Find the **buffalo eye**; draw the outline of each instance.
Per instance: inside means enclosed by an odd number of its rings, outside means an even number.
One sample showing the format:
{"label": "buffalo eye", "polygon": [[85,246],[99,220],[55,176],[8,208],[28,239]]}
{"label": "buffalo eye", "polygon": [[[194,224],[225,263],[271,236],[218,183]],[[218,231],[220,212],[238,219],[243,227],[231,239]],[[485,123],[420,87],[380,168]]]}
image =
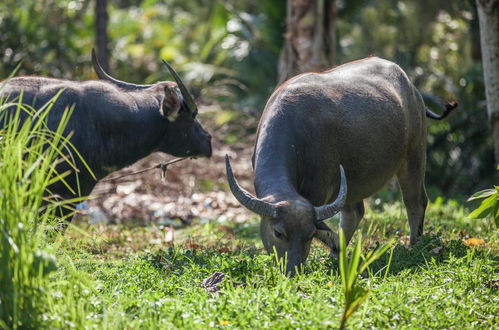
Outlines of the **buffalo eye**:
{"label": "buffalo eye", "polygon": [[282,240],[285,239],[285,236],[280,232],[276,230],[274,230],[274,236],[277,238]]}

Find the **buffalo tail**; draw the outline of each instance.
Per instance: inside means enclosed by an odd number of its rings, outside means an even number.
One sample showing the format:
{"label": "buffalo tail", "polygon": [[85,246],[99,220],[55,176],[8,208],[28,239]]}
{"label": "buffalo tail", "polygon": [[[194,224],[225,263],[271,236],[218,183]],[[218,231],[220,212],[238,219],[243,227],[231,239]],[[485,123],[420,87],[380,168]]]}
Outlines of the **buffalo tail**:
{"label": "buffalo tail", "polygon": [[443,113],[440,115],[438,115],[433,112],[427,108],[425,109],[426,111],[426,116],[429,118],[436,120],[441,120],[445,118],[458,106],[458,102],[456,101],[451,101],[445,105],[445,109]]}

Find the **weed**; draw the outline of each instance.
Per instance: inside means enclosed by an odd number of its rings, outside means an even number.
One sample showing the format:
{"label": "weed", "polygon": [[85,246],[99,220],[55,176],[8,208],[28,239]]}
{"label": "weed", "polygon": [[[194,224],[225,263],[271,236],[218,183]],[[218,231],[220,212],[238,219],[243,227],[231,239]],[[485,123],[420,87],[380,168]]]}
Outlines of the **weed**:
{"label": "weed", "polygon": [[[340,273],[342,282],[342,286],[345,302],[343,312],[340,323],[340,329],[344,329],[347,321],[352,315],[368,297],[369,292],[370,291],[357,284],[358,277],[375,261],[381,257],[393,244],[393,240],[369,252],[365,257],[361,251],[362,234],[359,232],[355,247],[349,260],[347,257],[347,247],[343,231],[340,228],[339,240],[340,238]],[[387,268],[389,269],[391,258],[391,254]],[[362,258],[362,263],[359,262]]]}

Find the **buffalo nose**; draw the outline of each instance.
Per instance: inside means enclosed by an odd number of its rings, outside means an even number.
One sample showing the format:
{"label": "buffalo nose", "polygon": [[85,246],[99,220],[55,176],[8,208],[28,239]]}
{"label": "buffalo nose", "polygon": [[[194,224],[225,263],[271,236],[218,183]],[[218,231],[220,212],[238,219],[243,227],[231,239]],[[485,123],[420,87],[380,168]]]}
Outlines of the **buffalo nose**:
{"label": "buffalo nose", "polygon": [[209,159],[212,155],[212,149],[211,142],[209,146],[209,150],[206,155]]}

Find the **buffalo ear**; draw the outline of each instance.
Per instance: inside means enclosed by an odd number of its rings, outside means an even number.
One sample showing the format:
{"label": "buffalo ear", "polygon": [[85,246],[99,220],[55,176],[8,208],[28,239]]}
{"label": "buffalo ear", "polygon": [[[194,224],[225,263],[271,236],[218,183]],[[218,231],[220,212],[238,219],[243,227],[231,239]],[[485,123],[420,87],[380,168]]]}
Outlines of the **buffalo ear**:
{"label": "buffalo ear", "polygon": [[330,248],[330,256],[333,257],[338,257],[339,255],[339,242],[338,235],[332,231],[331,230],[317,229],[316,232],[317,233],[313,236]]}
{"label": "buffalo ear", "polygon": [[167,118],[167,120],[171,122],[175,121],[181,108],[181,101],[176,91],[176,86],[170,86],[168,85],[164,87],[164,95],[160,111],[163,117]]}

